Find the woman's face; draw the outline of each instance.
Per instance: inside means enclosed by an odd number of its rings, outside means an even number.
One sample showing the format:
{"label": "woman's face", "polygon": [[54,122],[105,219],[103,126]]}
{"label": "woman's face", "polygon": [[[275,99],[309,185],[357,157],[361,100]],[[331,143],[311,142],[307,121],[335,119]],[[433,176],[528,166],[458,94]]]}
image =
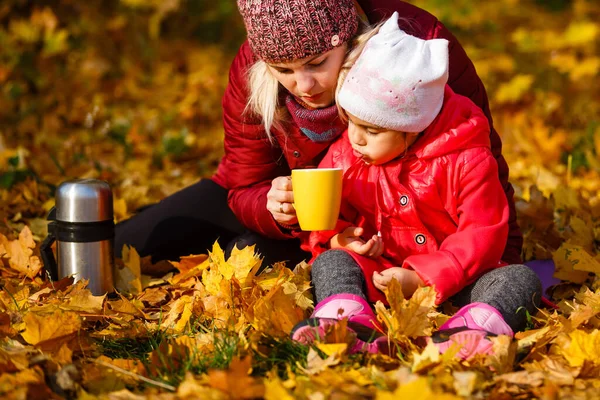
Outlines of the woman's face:
{"label": "woman's face", "polygon": [[344,44],[327,52],[313,56],[287,63],[267,64],[270,71],[277,80],[294,96],[300,99],[309,106],[315,108],[323,108],[331,105],[334,101],[338,75],[346,54],[347,44]]}

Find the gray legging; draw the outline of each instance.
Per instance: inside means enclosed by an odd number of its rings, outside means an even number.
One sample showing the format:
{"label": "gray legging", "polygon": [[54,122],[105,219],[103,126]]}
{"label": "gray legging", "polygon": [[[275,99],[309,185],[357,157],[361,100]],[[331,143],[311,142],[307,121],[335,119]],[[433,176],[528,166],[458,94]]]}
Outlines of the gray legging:
{"label": "gray legging", "polygon": [[[497,309],[514,332],[520,331],[525,328],[527,320],[525,309],[531,315],[535,314],[540,303],[541,285],[539,278],[530,268],[524,265],[511,265],[495,269],[483,275],[472,284],[466,287],[449,299],[455,306],[460,307],[475,302],[479,302],[489,304]],[[312,282],[314,286],[316,301],[318,302],[331,295],[342,293],[351,293],[365,298],[365,279],[359,266],[349,254],[340,250],[330,250],[323,253],[314,260],[312,267]]]}

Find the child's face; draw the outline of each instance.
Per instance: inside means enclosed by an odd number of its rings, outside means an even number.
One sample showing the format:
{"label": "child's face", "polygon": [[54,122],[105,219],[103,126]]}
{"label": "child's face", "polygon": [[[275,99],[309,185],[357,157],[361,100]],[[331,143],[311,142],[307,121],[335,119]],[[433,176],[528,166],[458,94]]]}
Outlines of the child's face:
{"label": "child's face", "polygon": [[365,163],[369,164],[378,165],[386,163],[404,154],[406,149],[417,139],[419,133],[408,133],[390,130],[373,125],[362,120],[348,113],[349,120],[348,133],[349,139],[357,157],[361,158]]}
{"label": "child's face", "polygon": [[338,75],[346,53],[347,43],[324,53],[287,63],[267,64],[270,71],[277,80],[293,95],[299,98],[309,106],[315,108],[321,108],[329,106],[334,102],[334,98]]}

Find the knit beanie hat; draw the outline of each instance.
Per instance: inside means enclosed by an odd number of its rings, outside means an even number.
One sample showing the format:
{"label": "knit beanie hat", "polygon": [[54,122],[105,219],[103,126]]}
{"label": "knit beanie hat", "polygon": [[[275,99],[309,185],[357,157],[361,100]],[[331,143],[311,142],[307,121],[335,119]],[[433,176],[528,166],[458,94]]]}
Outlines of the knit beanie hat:
{"label": "knit beanie hat", "polygon": [[254,53],[264,61],[271,63],[289,62],[326,52],[346,42],[355,35],[358,25],[358,19],[353,0],[237,0],[238,7],[245,23],[249,43]]}
{"label": "knit beanie hat", "polygon": [[448,79],[449,60],[448,41],[444,39],[423,40],[405,33],[398,27],[398,13],[396,12],[381,26],[380,31],[368,41],[362,53],[346,77],[336,99],[338,105],[351,114],[368,123],[391,130],[406,132],[421,132],[432,123],[440,111],[443,103],[444,90]]}

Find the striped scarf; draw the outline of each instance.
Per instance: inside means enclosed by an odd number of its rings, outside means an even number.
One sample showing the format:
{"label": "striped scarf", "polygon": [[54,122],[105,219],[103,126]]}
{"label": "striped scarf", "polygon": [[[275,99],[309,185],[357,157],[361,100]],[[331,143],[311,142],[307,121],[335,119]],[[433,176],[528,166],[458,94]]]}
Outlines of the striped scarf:
{"label": "striped scarf", "polygon": [[285,100],[286,106],[294,122],[300,129],[302,133],[314,142],[327,142],[332,140],[337,137],[347,128],[347,124],[342,121],[339,117],[337,108],[335,104],[326,108],[316,109],[307,108],[299,103],[296,98],[288,94]]}

